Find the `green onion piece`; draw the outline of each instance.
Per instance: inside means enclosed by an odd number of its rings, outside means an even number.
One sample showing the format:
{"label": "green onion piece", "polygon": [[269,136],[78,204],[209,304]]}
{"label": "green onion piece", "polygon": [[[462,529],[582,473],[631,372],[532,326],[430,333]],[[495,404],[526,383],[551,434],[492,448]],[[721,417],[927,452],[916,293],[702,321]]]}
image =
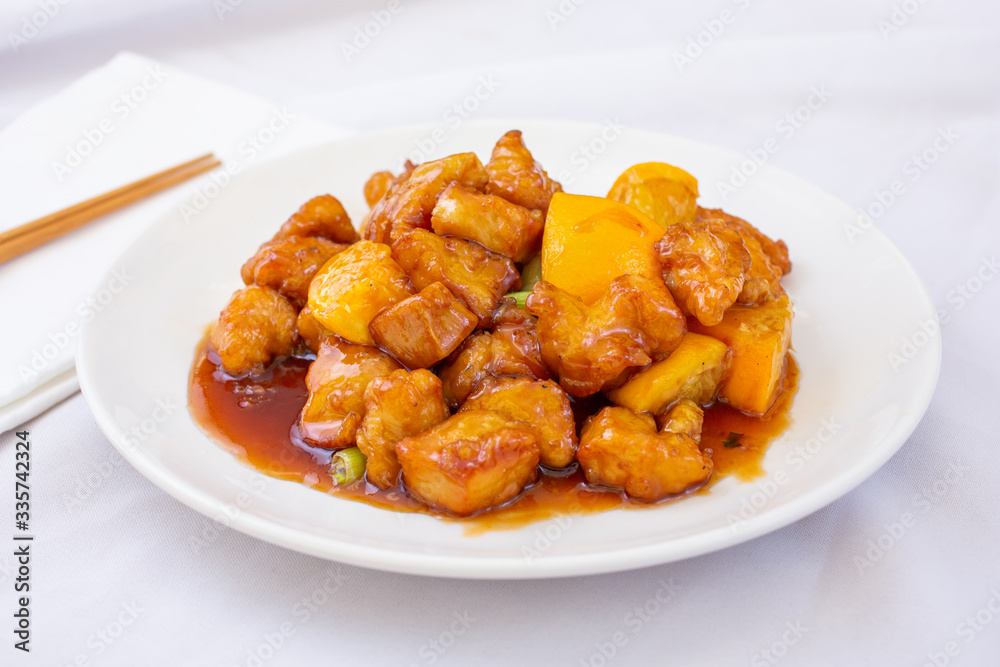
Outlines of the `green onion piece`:
{"label": "green onion piece", "polygon": [[521,273],[523,286],[522,289],[530,292],[533,288],[534,284],[542,279],[541,266],[541,255],[537,255],[525,265]]}
{"label": "green onion piece", "polygon": [[744,434],[740,433],[730,432],[728,437],[722,443],[725,448],[736,448],[741,447],[742,443],[740,441]]}
{"label": "green onion piece", "polygon": [[506,297],[513,298],[518,306],[522,308],[526,307],[526,300],[532,292],[530,291],[520,291],[518,292],[512,292],[505,295]]}
{"label": "green onion piece", "polygon": [[366,459],[363,453],[356,446],[338,451],[333,457],[331,463],[330,471],[336,485],[344,485],[352,483],[361,478],[365,471],[366,467]]}

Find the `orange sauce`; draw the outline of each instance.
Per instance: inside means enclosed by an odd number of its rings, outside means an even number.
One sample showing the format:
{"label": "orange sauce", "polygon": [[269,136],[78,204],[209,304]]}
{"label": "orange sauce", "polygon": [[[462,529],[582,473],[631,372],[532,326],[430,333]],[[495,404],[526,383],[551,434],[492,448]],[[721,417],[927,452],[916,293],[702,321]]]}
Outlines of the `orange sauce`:
{"label": "orange sauce", "polygon": [[[713,482],[732,474],[742,481],[749,481],[764,475],[762,461],[770,443],[784,432],[791,423],[790,410],[793,399],[798,387],[799,370],[793,355],[786,356],[786,367],[782,382],[782,391],[770,409],[762,416],[751,416],[718,401],[706,409],[700,446],[703,450],[711,450],[714,467]],[[723,446],[728,439],[733,445],[737,440],[740,446],[734,447]]]}
{"label": "orange sauce", "polygon": [[[333,451],[308,446],[297,437],[295,423],[308,395],[304,381],[311,360],[291,356],[278,360],[268,372],[254,378],[235,379],[223,373],[206,339],[198,348],[190,376],[189,407],[196,422],[221,446],[261,473],[281,479],[300,482],[319,491],[397,511],[429,513],[445,520],[462,522],[469,536],[489,531],[519,528],[529,523],[558,516],[601,512],[616,508],[637,509],[654,505],[629,500],[623,493],[587,484],[581,471],[575,466],[568,471],[543,471],[539,481],[507,505],[462,519],[439,513],[414,500],[398,487],[384,491],[364,481],[345,487],[335,485],[328,471]],[[768,444],[790,424],[788,412],[797,386],[798,371],[793,359],[789,355],[783,393],[764,418],[751,417],[720,403],[706,408],[701,449],[711,450],[716,469],[712,482],[732,473],[745,480],[764,474],[760,463]],[[579,420],[608,403],[595,399],[575,402]],[[740,447],[726,448],[722,444],[733,433],[740,433]]]}

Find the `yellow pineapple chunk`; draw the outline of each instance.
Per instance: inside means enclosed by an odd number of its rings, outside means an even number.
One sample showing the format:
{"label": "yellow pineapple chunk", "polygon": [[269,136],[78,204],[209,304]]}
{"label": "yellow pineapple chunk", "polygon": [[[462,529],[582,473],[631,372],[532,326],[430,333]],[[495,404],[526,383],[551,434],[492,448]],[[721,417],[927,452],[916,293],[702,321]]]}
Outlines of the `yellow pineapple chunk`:
{"label": "yellow pineapple chunk", "polygon": [[733,305],[725,313],[721,323],[711,326],[703,325],[691,317],[688,323],[691,330],[717,338],[727,344],[733,353],[729,372],[720,389],[719,395],[727,403],[749,414],[760,415],[770,408],[781,389],[781,380],[785,370],[785,358],[790,346],[791,337],[792,305],[787,295],[756,306]]}
{"label": "yellow pineapple chunk", "polygon": [[729,353],[726,344],[712,337],[689,332],[684,335],[680,344],[666,359],[652,364],[635,375],[625,384],[607,393],[608,398],[616,404],[638,412],[646,411],[658,414],[682,397],[703,405],[711,402],[728,366]]}
{"label": "yellow pineapple chunk", "polygon": [[311,313],[326,329],[351,342],[364,345],[375,345],[369,331],[369,324],[380,312],[413,294],[408,277],[393,259],[388,245],[361,240],[329,260],[317,273],[310,284],[308,304]]}

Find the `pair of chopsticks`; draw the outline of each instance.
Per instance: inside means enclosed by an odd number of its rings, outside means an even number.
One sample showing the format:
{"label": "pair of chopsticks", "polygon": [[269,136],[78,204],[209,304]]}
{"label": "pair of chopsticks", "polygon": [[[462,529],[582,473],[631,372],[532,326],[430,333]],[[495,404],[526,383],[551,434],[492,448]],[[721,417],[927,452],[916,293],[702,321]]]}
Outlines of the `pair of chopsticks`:
{"label": "pair of chopsticks", "polygon": [[104,215],[120,209],[172,186],[195,177],[222,164],[213,154],[209,153],[192,160],[152,175],[70,207],[7,231],[0,234],[0,263],[8,261],[42,245],[58,238]]}

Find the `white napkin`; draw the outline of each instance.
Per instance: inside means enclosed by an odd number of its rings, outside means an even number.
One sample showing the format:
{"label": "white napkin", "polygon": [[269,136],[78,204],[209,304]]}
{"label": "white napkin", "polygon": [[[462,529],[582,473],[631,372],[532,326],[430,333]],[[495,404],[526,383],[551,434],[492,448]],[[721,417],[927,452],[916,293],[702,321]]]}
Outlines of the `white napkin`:
{"label": "white napkin", "polygon": [[170,207],[190,203],[192,215],[197,215],[200,192],[212,193],[212,180],[234,165],[241,170],[296,149],[346,136],[348,132],[306,117],[262,99],[178,71],[133,53],[121,53],[107,64],[85,75],[65,90],[35,106],[0,132],[0,232],[212,151],[225,166],[113,214],[5,264],[0,264],[0,301],[4,318],[0,333],[0,432],[16,427],[77,390],[74,357],[80,325],[129,280],[127,275],[98,284],[124,247]]}

